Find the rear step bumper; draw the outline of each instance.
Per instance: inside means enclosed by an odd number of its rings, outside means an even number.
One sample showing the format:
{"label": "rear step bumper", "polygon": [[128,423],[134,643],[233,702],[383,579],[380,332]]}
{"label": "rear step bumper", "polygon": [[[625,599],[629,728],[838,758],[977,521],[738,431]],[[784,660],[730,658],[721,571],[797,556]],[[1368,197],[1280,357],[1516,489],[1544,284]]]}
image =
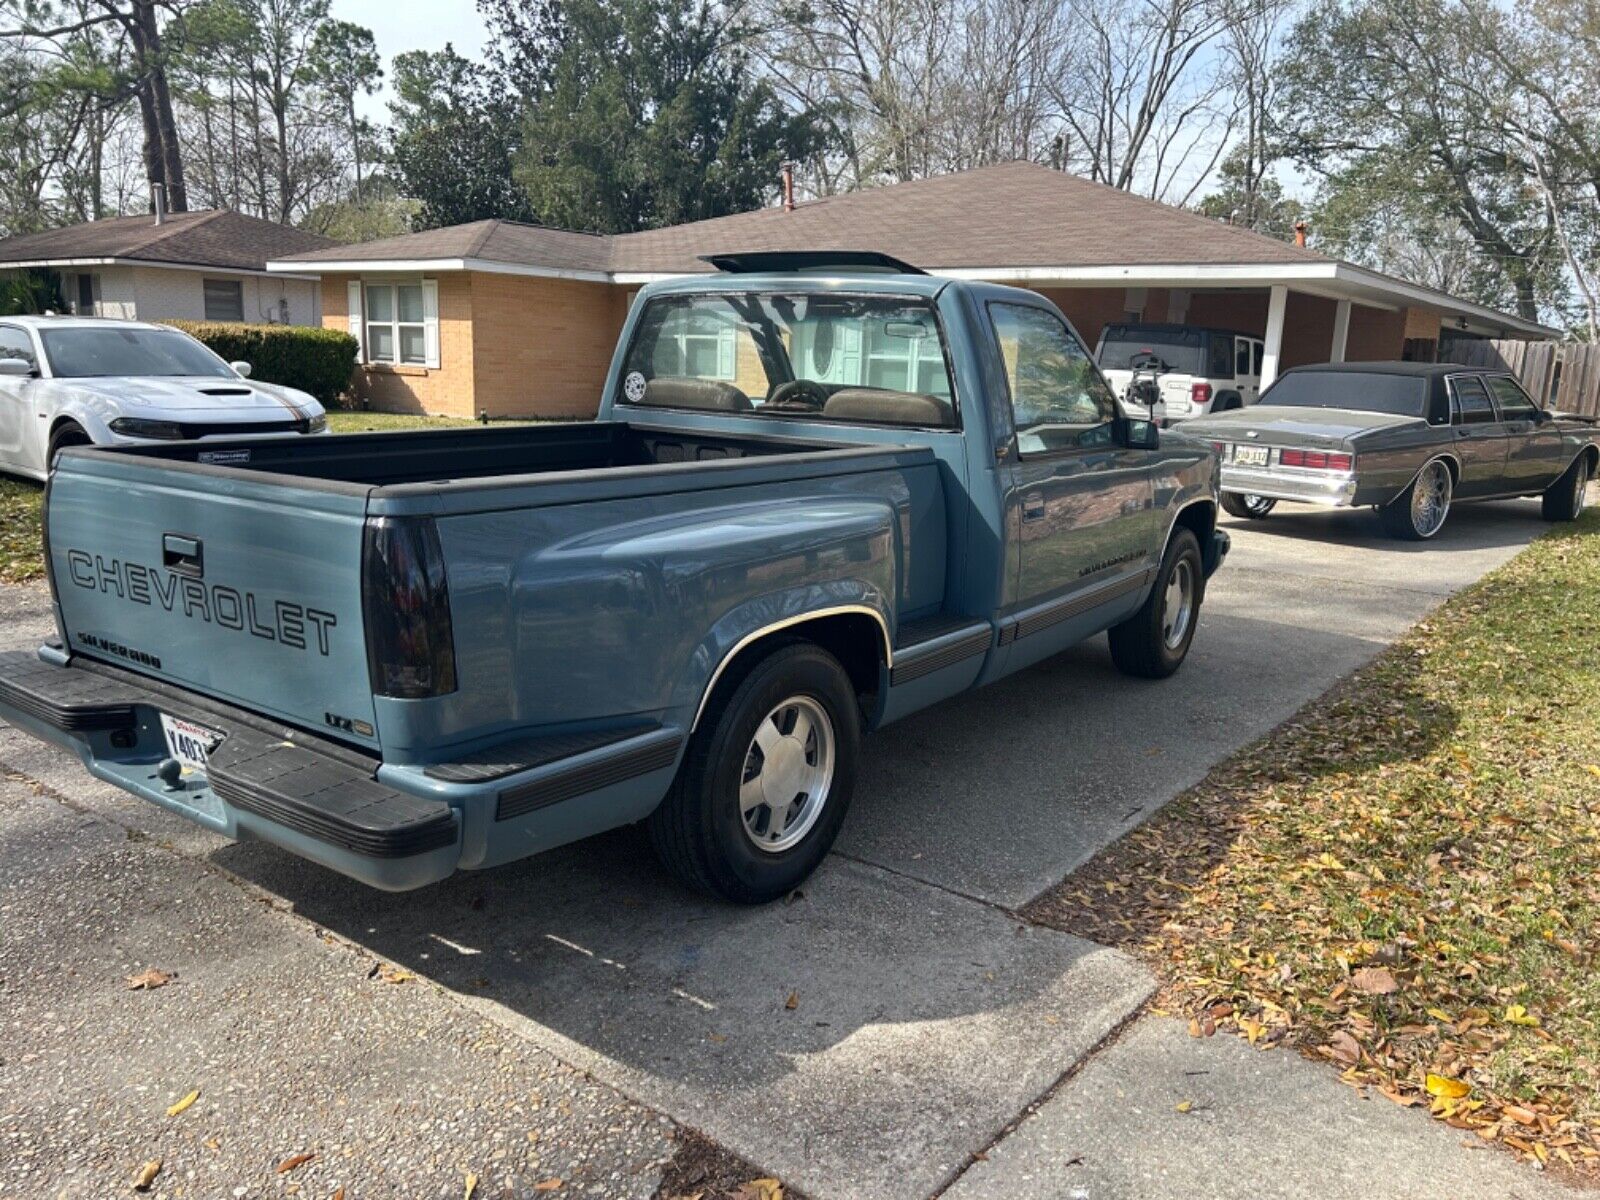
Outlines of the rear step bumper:
{"label": "rear step bumper", "polygon": [[[230,837],[257,836],[385,890],[411,889],[450,875],[459,863],[461,843],[461,813],[443,800],[410,795],[375,779],[378,760],[291,730],[271,726],[171,688],[144,685],[122,673],[70,662],[58,665],[28,653],[0,653],[0,717],[38,737],[74,751],[94,775]],[[168,756],[160,718],[163,712],[221,733],[203,776],[191,771],[170,781],[159,770]]]}
{"label": "rear step bumper", "polygon": [[[395,764],[192,692],[97,662],[69,657],[54,647],[36,653],[0,653],[0,719],[77,755],[92,775],[231,838],[258,837],[376,888],[393,891],[414,889],[447,877],[457,869],[494,866],[641,819],[659,803],[675,773],[684,740],[678,731],[643,721],[604,731],[523,736],[467,753],[453,762],[418,765]],[[161,768],[170,758],[161,721],[163,712],[220,734],[203,774],[191,771],[169,782]]]}

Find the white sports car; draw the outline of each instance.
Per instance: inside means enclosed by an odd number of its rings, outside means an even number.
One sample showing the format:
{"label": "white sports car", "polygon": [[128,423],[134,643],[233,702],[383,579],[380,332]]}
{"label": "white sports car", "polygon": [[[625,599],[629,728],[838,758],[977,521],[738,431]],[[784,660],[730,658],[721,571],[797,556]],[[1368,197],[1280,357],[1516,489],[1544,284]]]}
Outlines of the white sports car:
{"label": "white sports car", "polygon": [[0,317],[0,471],[43,481],[59,449],[74,445],[126,445],[165,440],[326,433],[326,416],[323,407],[309,394],[283,386],[248,381],[249,363],[227,363],[195,339],[171,327],[121,320],[51,316]]}

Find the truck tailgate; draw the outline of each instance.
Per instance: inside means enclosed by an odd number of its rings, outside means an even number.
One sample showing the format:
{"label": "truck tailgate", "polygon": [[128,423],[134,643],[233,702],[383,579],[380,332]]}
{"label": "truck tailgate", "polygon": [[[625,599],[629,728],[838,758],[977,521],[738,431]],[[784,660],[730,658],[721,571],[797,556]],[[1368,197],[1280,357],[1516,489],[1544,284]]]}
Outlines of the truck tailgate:
{"label": "truck tailgate", "polygon": [[371,746],[378,743],[362,622],[361,571],[366,489],[227,472],[218,468],[177,469],[165,462],[92,452],[64,455],[49,487],[46,526],[50,563],[65,637],[72,652],[119,665],[314,730]]}

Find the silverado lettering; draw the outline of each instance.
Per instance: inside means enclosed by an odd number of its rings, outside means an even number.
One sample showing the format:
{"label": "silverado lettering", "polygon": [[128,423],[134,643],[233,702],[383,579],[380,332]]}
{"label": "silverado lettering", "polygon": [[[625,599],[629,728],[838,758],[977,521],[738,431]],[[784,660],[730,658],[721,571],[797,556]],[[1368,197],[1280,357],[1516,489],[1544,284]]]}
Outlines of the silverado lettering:
{"label": "silverado lettering", "polygon": [[308,647],[308,625],[321,656],[329,655],[329,630],[338,624],[334,613],[285,600],[260,601],[255,593],[179,575],[167,570],[69,548],[66,553],[71,582],[79,588],[107,593],[147,606],[156,605],[172,612],[302,650]]}

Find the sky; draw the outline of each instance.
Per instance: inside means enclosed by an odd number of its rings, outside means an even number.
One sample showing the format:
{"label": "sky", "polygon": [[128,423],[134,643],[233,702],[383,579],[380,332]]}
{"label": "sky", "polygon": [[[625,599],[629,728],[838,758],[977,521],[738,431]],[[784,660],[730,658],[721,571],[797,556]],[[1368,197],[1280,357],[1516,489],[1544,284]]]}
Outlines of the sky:
{"label": "sky", "polygon": [[387,118],[389,63],[395,55],[410,50],[441,50],[448,41],[463,56],[475,59],[481,52],[487,35],[474,0],[331,0],[331,16],[364,26],[373,32],[385,71],[385,88],[376,95],[365,100],[363,115],[372,120]]}

